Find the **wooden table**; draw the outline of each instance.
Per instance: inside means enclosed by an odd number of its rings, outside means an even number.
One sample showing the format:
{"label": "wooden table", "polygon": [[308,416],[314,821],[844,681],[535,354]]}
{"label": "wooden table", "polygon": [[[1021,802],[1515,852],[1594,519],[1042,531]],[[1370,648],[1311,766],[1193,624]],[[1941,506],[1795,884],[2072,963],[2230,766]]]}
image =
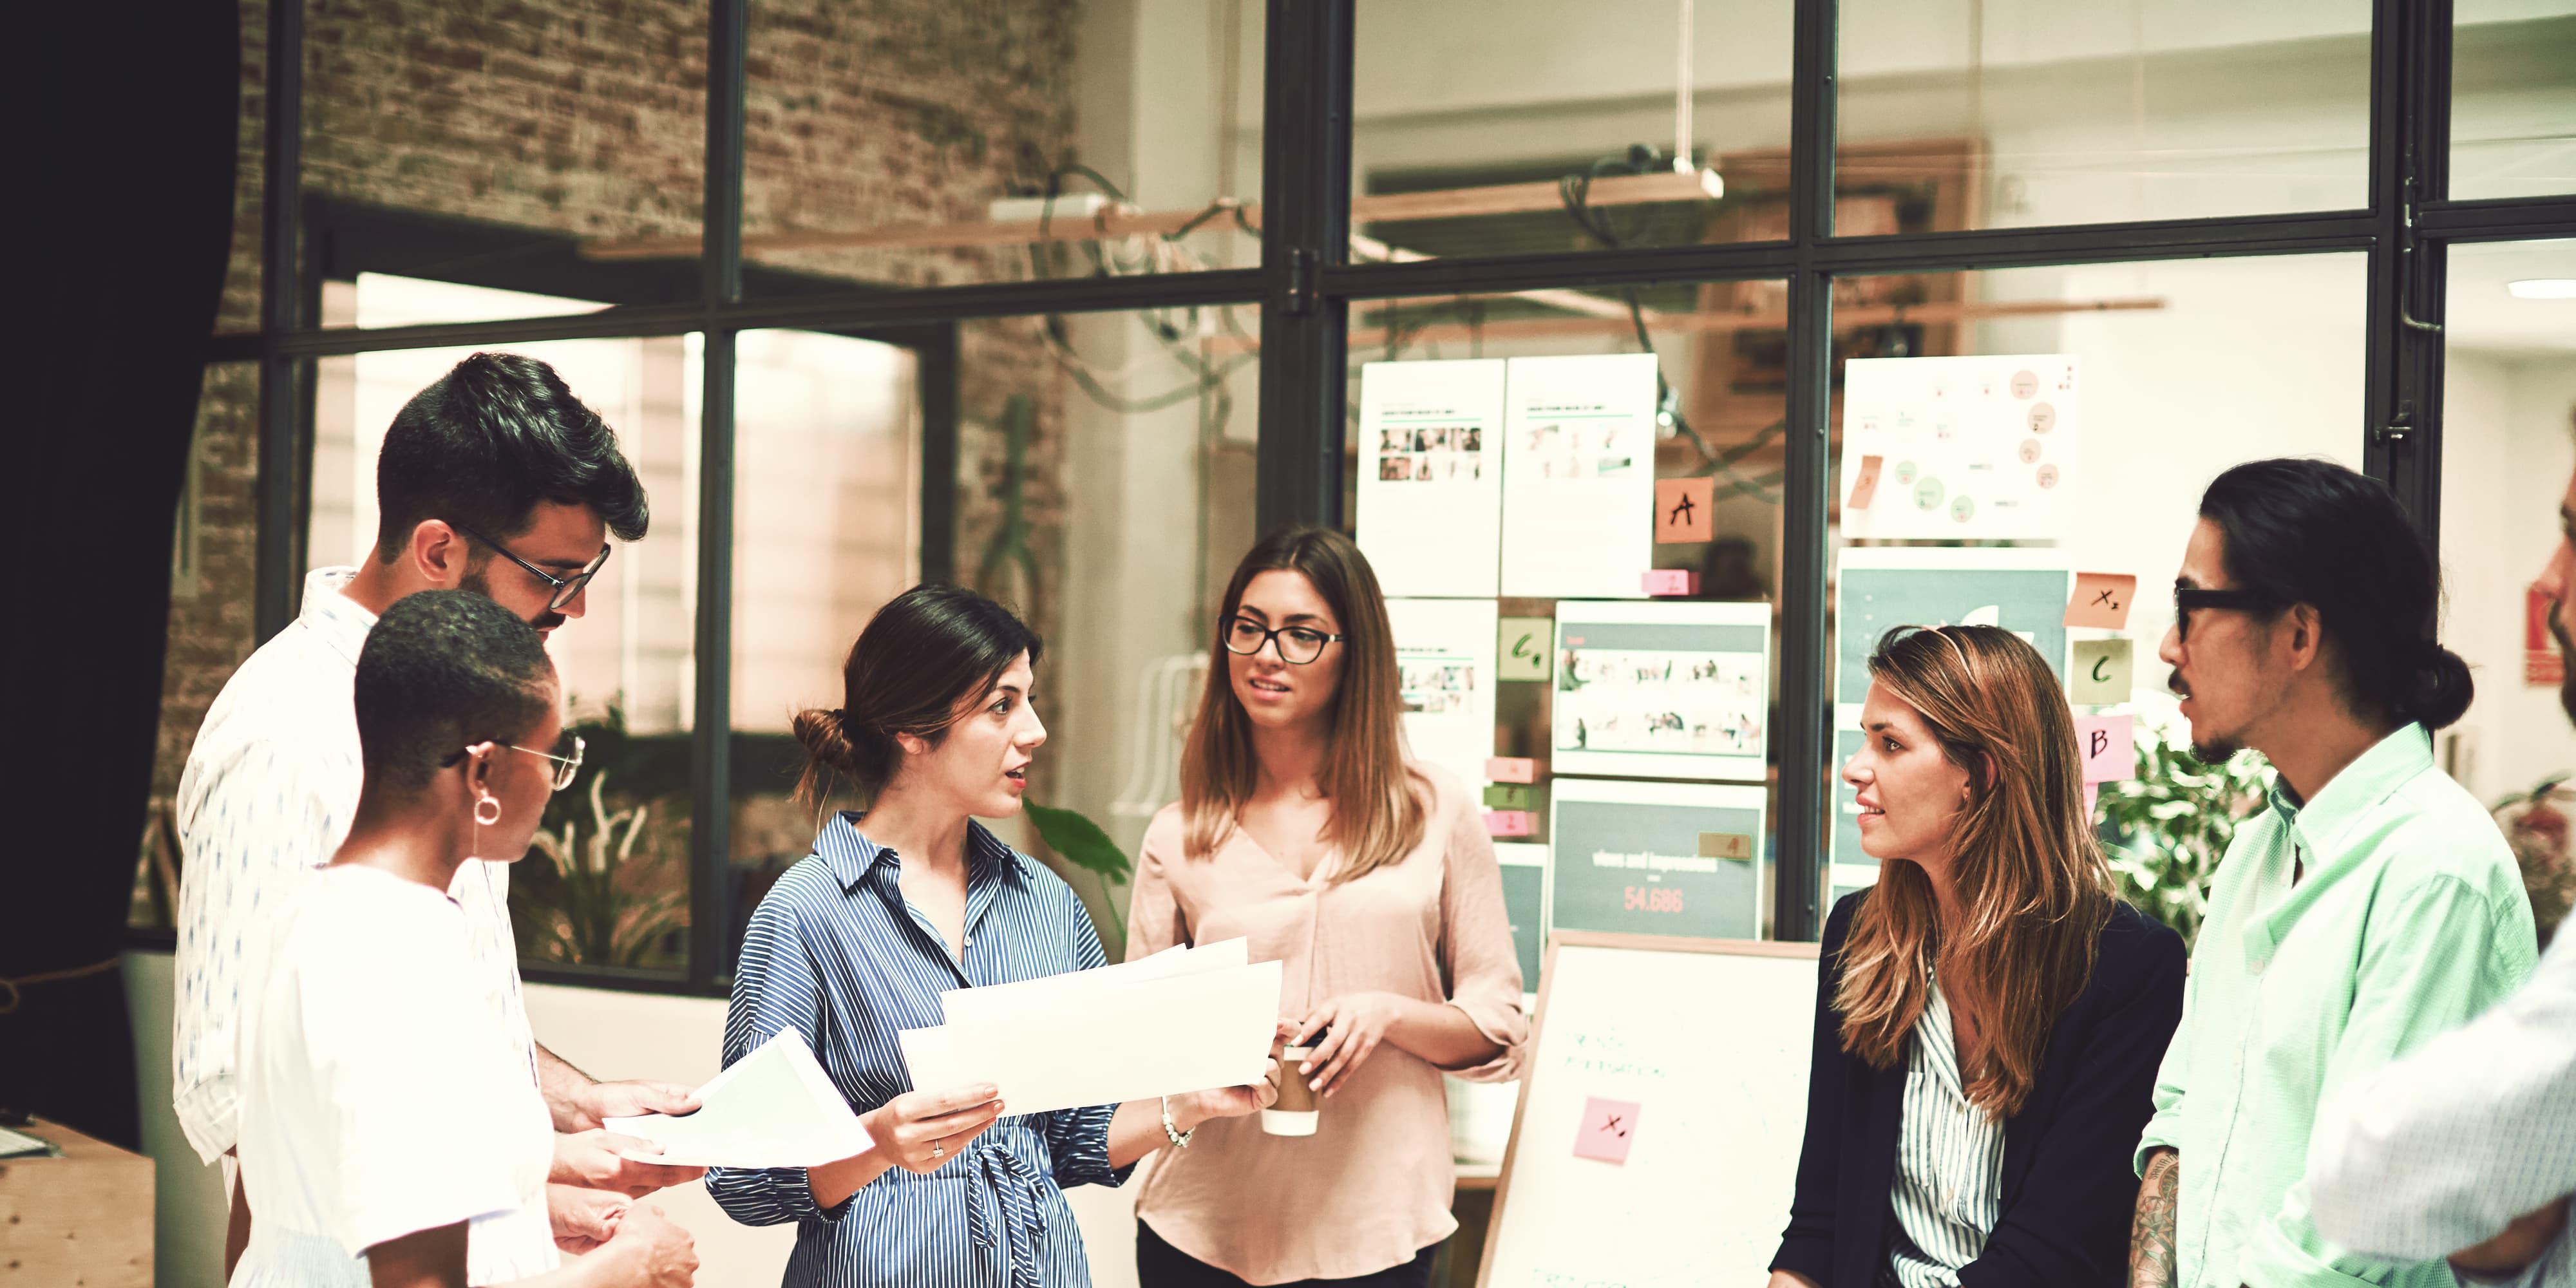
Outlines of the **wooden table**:
{"label": "wooden table", "polygon": [[63,1156],[0,1159],[0,1288],[151,1288],[154,1276],[154,1173],[152,1160],[95,1140],[69,1128],[39,1119],[20,1131],[58,1145]]}

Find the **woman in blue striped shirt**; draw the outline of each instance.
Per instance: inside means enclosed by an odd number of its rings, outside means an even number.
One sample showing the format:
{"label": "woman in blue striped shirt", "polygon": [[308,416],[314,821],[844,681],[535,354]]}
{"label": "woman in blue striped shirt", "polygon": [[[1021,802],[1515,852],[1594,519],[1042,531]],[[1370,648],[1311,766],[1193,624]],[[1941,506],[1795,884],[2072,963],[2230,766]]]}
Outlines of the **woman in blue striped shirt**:
{"label": "woman in blue striped shirt", "polygon": [[1839,901],[1823,934],[1807,1125],[1787,1230],[1773,1264],[1772,1288],[2120,1288],[2125,1282],[2132,1197],[2131,1149],[2151,1113],[2155,1072],[2181,1015],[2184,953],[2178,935],[2112,897],[2109,869],[2091,828],[2073,722],[2064,692],[2037,649],[1998,627],[1964,626],[1891,631],[1870,659],[1863,746],[1843,770],[1859,808],[1862,847],[1882,864],[1877,885]]}
{"label": "woman in blue striped shirt", "polygon": [[864,629],[846,662],[844,707],[802,712],[793,726],[812,756],[799,796],[816,799],[838,775],[874,797],[868,813],[838,813],[823,826],[812,854],[784,873],[753,915],[736,970],[723,1054],[728,1066],[783,1029],[796,1029],[867,1126],[875,1145],[855,1158],[812,1168],[711,1170],[706,1184],[729,1215],[750,1225],[796,1222],[799,1236],[783,1282],[791,1288],[1088,1288],[1087,1256],[1060,1186],[1123,1183],[1136,1160],[1166,1143],[1185,1145],[1199,1121],[1254,1113],[1276,1096],[1268,1084],[1046,1114],[1010,1116],[991,1086],[911,1088],[897,1034],[941,1023],[940,993],[1099,967],[1106,960],[1085,908],[1067,884],[972,821],[1018,813],[1028,767],[1047,734],[1029,700],[1041,642],[1010,612],[958,587],[920,586],[889,602]]}

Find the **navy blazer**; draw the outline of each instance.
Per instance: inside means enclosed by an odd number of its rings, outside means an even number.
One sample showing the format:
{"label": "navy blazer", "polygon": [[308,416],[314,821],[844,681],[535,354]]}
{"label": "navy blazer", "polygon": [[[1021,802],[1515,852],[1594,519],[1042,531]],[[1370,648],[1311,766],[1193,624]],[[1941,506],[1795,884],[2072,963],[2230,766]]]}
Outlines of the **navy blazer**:
{"label": "navy blazer", "polygon": [[[2053,1288],[2124,1286],[2136,1190],[2133,1153],[2150,1116],[2157,1069],[2182,1015],[2186,952],[2176,932],[2119,902],[2100,939],[2093,977],[2049,1034],[2036,1084],[2021,1111],[2005,1123],[1999,1217],[1980,1256],[1958,1276],[1962,1288],[2008,1285]],[[1826,1288],[1875,1288],[1896,1234],[1891,1201],[1907,1064],[1880,1071],[1841,1048],[1841,1015],[1833,1009],[1842,947],[1866,889],[1836,903],[1822,940],[1807,1123],[1789,1222],[1772,1268],[1790,1270]]]}

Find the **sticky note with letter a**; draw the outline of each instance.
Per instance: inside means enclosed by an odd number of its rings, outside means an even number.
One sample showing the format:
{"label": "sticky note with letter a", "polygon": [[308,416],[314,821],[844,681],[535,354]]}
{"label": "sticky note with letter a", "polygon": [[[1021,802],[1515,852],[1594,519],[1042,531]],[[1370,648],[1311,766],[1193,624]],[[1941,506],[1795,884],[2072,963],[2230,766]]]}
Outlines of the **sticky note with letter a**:
{"label": "sticky note with letter a", "polygon": [[2083,780],[2088,784],[2133,778],[2137,767],[2133,717],[2126,714],[2077,717],[2074,725],[2083,768]]}
{"label": "sticky note with letter a", "polygon": [[1714,478],[1677,478],[1656,480],[1654,541],[1659,544],[1706,542],[1713,536]]}
{"label": "sticky note with letter a", "polygon": [[1624,1165],[1629,1155],[1641,1107],[1639,1103],[1588,1096],[1575,1139],[1573,1153],[1578,1157]]}
{"label": "sticky note with letter a", "polygon": [[2131,701],[2134,678],[2134,645],[2130,639],[2073,640],[2071,647],[2073,664],[2069,676],[2070,702],[2077,706],[2118,704]]}

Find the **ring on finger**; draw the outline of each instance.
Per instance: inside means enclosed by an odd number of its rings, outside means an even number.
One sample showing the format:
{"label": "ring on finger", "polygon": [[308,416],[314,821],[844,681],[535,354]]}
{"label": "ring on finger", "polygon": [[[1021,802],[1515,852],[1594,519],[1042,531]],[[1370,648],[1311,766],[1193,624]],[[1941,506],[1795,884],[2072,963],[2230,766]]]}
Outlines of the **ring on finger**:
{"label": "ring on finger", "polygon": [[940,1158],[945,1154],[944,1138],[933,1140],[931,1152],[933,1158]]}

